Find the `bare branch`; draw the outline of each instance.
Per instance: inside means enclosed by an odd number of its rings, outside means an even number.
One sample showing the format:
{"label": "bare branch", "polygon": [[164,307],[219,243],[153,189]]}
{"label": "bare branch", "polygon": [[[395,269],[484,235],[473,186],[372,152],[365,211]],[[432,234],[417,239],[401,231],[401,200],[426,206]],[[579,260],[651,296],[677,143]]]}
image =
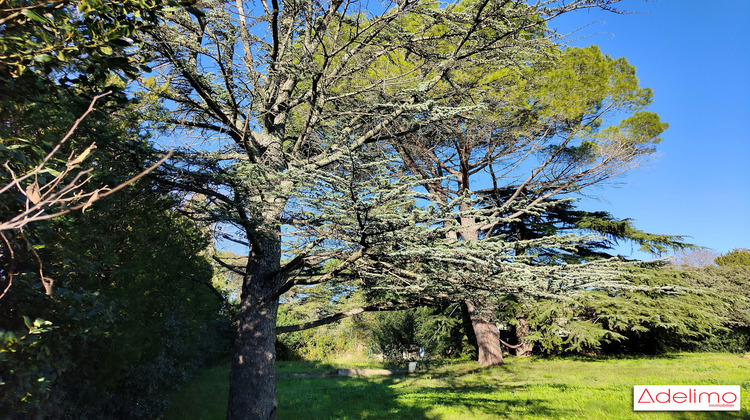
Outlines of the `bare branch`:
{"label": "bare branch", "polygon": [[[30,207],[10,220],[0,223],[0,231],[22,228],[30,223],[52,219],[76,210],[85,210],[97,201],[111,195],[142,178],[151,172],[172,156],[171,150],[161,159],[137,175],[113,188],[102,187],[83,194],[80,189],[89,178],[84,181],[80,181],[81,174],[86,174],[90,171],[83,171],[61,189],[38,201],[27,195],[27,203],[37,201]],[[62,172],[58,178],[65,176],[68,172]],[[57,208],[49,214],[47,211]]]}
{"label": "bare branch", "polygon": [[311,280],[292,279],[286,282],[277,288],[271,296],[271,299],[278,299],[281,295],[297,285],[304,285],[321,284],[334,279],[337,275],[351,266],[364,255],[364,251],[361,249],[352,254],[340,264],[329,272]]}
{"label": "bare branch", "polygon": [[95,96],[90,103],[87,109],[74,123],[65,135],[58,143],[45,157],[36,167],[26,174],[6,185],[0,188],[0,195],[12,188],[19,186],[24,181],[39,174],[42,170],[62,147],[67,140],[71,137],[81,123],[94,109],[95,104],[97,100],[112,93],[107,91],[106,93]]}

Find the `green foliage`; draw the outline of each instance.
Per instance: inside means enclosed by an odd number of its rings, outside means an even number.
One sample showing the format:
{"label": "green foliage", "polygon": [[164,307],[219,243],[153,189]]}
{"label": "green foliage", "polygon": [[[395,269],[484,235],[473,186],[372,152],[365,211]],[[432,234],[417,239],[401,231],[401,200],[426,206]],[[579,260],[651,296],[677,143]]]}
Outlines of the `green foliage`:
{"label": "green foliage", "polygon": [[424,348],[426,357],[458,358],[464,349],[463,335],[461,322],[458,316],[449,316],[457,306],[453,305],[445,309],[424,307],[410,310],[380,313],[376,314],[376,324],[373,330],[373,339],[384,359],[390,362],[399,362],[405,360],[417,360],[420,348]]}
{"label": "green foliage", "polygon": [[[179,2],[154,0],[98,1],[94,0],[72,1],[64,0],[42,1],[28,1],[10,0],[0,3],[0,63],[0,84],[8,83],[31,72],[46,75],[54,71],[62,73],[63,81],[67,77],[76,78],[79,82],[100,83],[111,70],[122,71],[132,77],[145,68],[144,57],[138,57],[133,47],[137,29],[156,23],[160,14],[169,6],[175,6]],[[65,74],[72,65],[84,72],[77,74],[73,72]]]}
{"label": "green foliage", "polygon": [[81,230],[68,227],[61,243],[63,264],[57,268],[65,273],[71,284],[82,288],[99,290],[115,306],[120,322],[106,330],[107,340],[115,349],[99,356],[100,365],[94,380],[96,394],[105,391],[111,395],[106,411],[114,413],[127,413],[131,417],[150,417],[163,409],[163,394],[189,375],[196,366],[226,350],[229,322],[219,317],[222,302],[215,296],[211,288],[212,268],[202,253],[208,245],[205,233],[191,221],[174,213],[171,209],[175,204],[171,200],[150,197],[141,190],[135,190],[109,201],[87,216],[84,223],[71,221],[74,226],[81,226]]}
{"label": "green foliage", "polygon": [[615,59],[603,54],[597,46],[590,46],[585,48],[568,48],[555,60],[550,63],[543,75],[543,80],[532,94],[543,107],[542,115],[549,118],[594,115],[600,114],[606,104],[625,109],[640,109],[652,101],[652,93],[650,89],[639,87],[634,67],[624,58]]}
{"label": "green foliage", "polygon": [[[366,357],[372,353],[371,333],[373,326],[372,317],[367,314],[363,314],[337,322],[323,327],[285,334],[277,336],[277,360],[328,360],[339,358]],[[303,313],[313,307],[311,305],[288,303],[280,305],[278,319],[278,325],[293,325],[308,320],[311,315]]]}
{"label": "green foliage", "polygon": [[693,246],[684,242],[684,237],[680,236],[649,233],[635,228],[631,220],[617,220],[611,214],[604,212],[595,212],[575,211],[571,210],[570,215],[574,228],[594,232],[602,235],[614,244],[623,241],[631,241],[641,246],[639,250],[655,255],[662,255],[670,250],[688,249]]}
{"label": "green foliage", "polygon": [[[42,334],[51,331],[52,323],[38,318],[32,322],[28,317],[23,316],[24,324],[27,330],[17,334],[12,331],[0,330],[0,365],[3,365],[2,374],[0,378],[0,386],[8,395],[2,399],[15,399],[37,408],[41,408],[41,403],[38,399],[38,395],[48,391],[50,382],[55,378],[44,377],[45,371],[39,368],[49,363],[48,357],[52,354],[50,347],[42,342]],[[35,367],[34,374],[25,373],[23,369],[28,369],[28,365],[20,361],[29,358],[37,360],[31,365]]]}
{"label": "green foliage", "polygon": [[745,354],[750,352],[750,328],[746,327],[739,327],[735,326],[728,330],[719,331],[712,335],[690,346],[689,350],[697,352],[719,352],[741,354]]}
{"label": "green foliage", "polygon": [[599,349],[605,343],[622,340],[623,336],[613,331],[607,330],[600,324],[576,317],[576,308],[557,301],[547,300],[535,303],[528,312],[527,321],[531,327],[529,336],[525,337],[527,342],[533,343],[542,354],[554,354],[563,352],[584,353],[590,353]]}
{"label": "green foliage", "polygon": [[725,254],[720,256],[715,259],[715,263],[720,266],[741,266],[750,267],[750,250],[746,249],[735,249]]}
{"label": "green foliage", "polygon": [[727,294],[715,288],[709,289],[699,287],[695,273],[658,267],[634,270],[630,281],[637,287],[606,291],[592,289],[566,300],[556,299],[540,300],[529,306],[527,317],[531,327],[531,335],[526,339],[535,344],[538,350],[546,354],[555,354],[567,352],[588,353],[621,353],[625,352],[652,353],[693,348],[719,334],[725,335],[730,318]]}
{"label": "green foliage", "polygon": [[[54,215],[77,204],[76,197],[80,200],[88,199],[87,188],[96,189],[90,182],[88,164],[97,142],[110,141],[107,137],[119,129],[106,128],[95,135],[80,132],[95,126],[85,123],[74,132],[70,130],[76,120],[84,115],[93,98],[99,97],[95,107],[106,115],[113,115],[131,102],[124,92],[126,81],[137,78],[138,73],[148,69],[135,32],[156,23],[168,7],[179,4],[170,0],[80,1],[57,0],[49,1],[9,1],[0,2],[0,129],[0,157],[5,163],[0,170],[0,188],[5,188],[0,211],[4,223],[19,214],[18,207],[40,205],[37,214]],[[25,179],[20,185],[7,189],[11,181],[18,178]],[[61,199],[46,201],[59,192],[66,192]],[[24,175],[37,174],[27,180]],[[149,113],[136,112],[139,117]],[[102,94],[110,95],[105,99],[101,99]]]}
{"label": "green foliage", "polygon": [[373,331],[374,339],[385,360],[389,361],[398,362],[404,360],[416,360],[418,351],[422,343],[417,336],[416,329],[415,310],[408,310],[378,314],[378,323],[377,328]]}
{"label": "green foliage", "polygon": [[[0,300],[0,327],[5,341],[0,366],[0,410],[24,419],[53,415],[57,418],[153,418],[164,408],[164,396],[201,364],[226,350],[229,322],[218,315],[221,305],[211,288],[212,267],[201,254],[208,244],[204,231],[175,211],[180,204],[151,182],[142,182],[85,211],[48,222],[27,226],[21,231],[6,231],[0,249],[0,282],[7,293]],[[63,63],[52,60],[1,80],[1,91],[10,93],[0,97],[3,123],[0,127],[0,159],[8,162],[0,172],[3,187],[15,175],[24,174],[38,165],[88,107],[91,95],[107,87],[118,91],[101,101],[59,152],[29,184],[54,189],[54,177],[65,169],[67,156],[79,156],[95,142],[98,148],[86,160],[94,164],[82,171],[91,178],[86,185],[114,186],[139,172],[153,160],[147,133],[140,125],[145,114],[160,112],[156,109],[140,112],[140,106],[124,95],[124,83],[108,76],[115,70],[130,71],[112,56],[109,68],[94,61],[110,59],[90,53]],[[25,193],[12,189],[0,201],[0,220],[9,220],[25,207]],[[23,317],[44,319],[52,323],[50,329],[29,335]],[[57,82],[66,69],[79,80]],[[32,26],[4,29],[16,31],[48,30]],[[54,13],[70,13],[71,4]],[[107,13],[106,7],[95,13]]]}
{"label": "green foliage", "polygon": [[[631,287],[630,281],[617,273],[624,265],[606,253],[619,241],[634,241],[650,252],[661,253],[672,248],[690,247],[678,236],[650,234],[636,229],[629,220],[618,220],[608,213],[576,211],[570,196],[641,164],[653,151],[667,125],[655,114],[644,111],[653,100],[651,90],[640,86],[634,67],[623,58],[616,59],[603,54],[597,47],[560,49],[546,43],[538,33],[528,35],[537,42],[537,54],[527,51],[521,66],[503,61],[475,66],[471,62],[452,73],[460,85],[477,89],[469,96],[447,95],[436,100],[442,104],[465,107],[454,114],[425,112],[430,121],[415,129],[403,124],[404,137],[391,142],[405,169],[429,193],[420,198],[436,204],[433,221],[416,221],[417,226],[399,238],[377,273],[366,272],[375,279],[364,284],[378,291],[370,295],[382,298],[384,290],[403,300],[426,300],[424,296],[471,300],[489,309],[516,294],[515,301],[534,306],[538,300],[554,306],[567,299],[575,299],[593,289],[610,292]],[[574,311],[559,307],[566,315],[565,328],[558,324],[558,316],[539,308],[542,314],[532,327],[546,329],[535,332],[532,341],[546,341],[551,348],[581,351],[623,338],[620,333],[571,318]],[[472,191],[472,185],[489,184],[489,177],[493,183],[484,190]],[[419,231],[420,224],[443,228]],[[512,326],[515,315],[502,319]],[[409,268],[401,273],[391,267]],[[383,272],[388,272],[396,279],[387,279]]]}
{"label": "green foliage", "polygon": [[[210,265],[200,254],[207,245],[206,237],[193,223],[170,212],[173,201],[151,197],[142,189],[135,189],[100,204],[83,215],[70,216],[56,222],[40,237],[47,246],[40,251],[46,275],[56,279],[54,302],[26,281],[39,281],[30,273],[20,276],[3,300],[3,329],[13,332],[17,313],[32,312],[52,322],[52,328],[40,333],[35,347],[21,342],[11,344],[13,351],[0,369],[0,375],[4,380],[1,403],[11,411],[28,415],[55,411],[57,418],[73,418],[83,415],[100,418],[151,418],[164,410],[165,394],[184,380],[198,367],[227,351],[229,322],[218,315],[222,304],[209,289],[212,272]],[[29,383],[40,376],[45,378],[39,387],[29,388]]]}
{"label": "green foliage", "polygon": [[[636,228],[632,220],[615,218],[611,213],[600,211],[585,211],[576,209],[574,200],[568,199],[549,200],[535,212],[530,212],[496,229],[494,234],[503,236],[508,241],[519,243],[519,251],[537,255],[536,261],[548,263],[564,261],[571,263],[603,258],[611,258],[610,250],[620,243],[629,242],[640,245],[640,250],[655,255],[662,255],[670,250],[694,249],[694,246],[685,242],[682,236],[649,233]],[[572,232],[596,234],[579,243],[573,249],[565,250],[553,247],[545,248],[543,242],[527,248],[520,246],[522,240],[537,239],[555,235],[562,235]],[[501,202],[507,199],[512,190],[489,193],[487,199]]]}
{"label": "green foliage", "polygon": [[27,278],[19,275],[18,282],[3,299],[3,318],[0,328],[6,330],[6,335],[11,334],[19,335],[17,314],[24,312],[35,313],[51,320],[48,328],[35,332],[32,341],[7,342],[0,366],[0,378],[4,378],[0,386],[0,405],[4,412],[14,413],[17,418],[34,418],[53,411],[61,418],[71,418],[77,409],[88,414],[90,408],[82,403],[78,408],[74,402],[79,390],[87,389],[90,372],[96,368],[87,357],[96,354],[101,342],[101,337],[116,318],[110,302],[103,302],[96,293],[59,289],[54,304],[44,297],[43,292],[32,287]]}
{"label": "green foliage", "polygon": [[739,353],[750,351],[750,342],[748,332],[750,324],[750,297],[748,285],[750,281],[750,269],[742,266],[730,266],[722,267],[709,266],[700,268],[665,269],[655,272],[656,281],[680,285],[687,288],[692,292],[668,297],[664,302],[667,307],[658,311],[652,318],[663,324],[660,326],[651,322],[654,327],[648,331],[638,332],[630,339],[623,347],[623,351],[655,352],[672,349],[695,350],[729,351]]}
{"label": "green foliage", "polygon": [[686,270],[688,283],[705,289],[718,295],[725,305],[721,314],[726,318],[728,326],[741,328],[750,326],[750,267],[739,265],[718,266],[709,266],[699,269]]}

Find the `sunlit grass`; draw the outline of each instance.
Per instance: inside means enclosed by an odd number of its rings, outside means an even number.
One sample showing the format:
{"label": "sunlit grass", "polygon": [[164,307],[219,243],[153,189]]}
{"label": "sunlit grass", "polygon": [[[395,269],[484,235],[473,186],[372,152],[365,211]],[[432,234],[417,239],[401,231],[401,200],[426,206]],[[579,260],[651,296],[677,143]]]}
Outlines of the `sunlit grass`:
{"label": "sunlit grass", "polygon": [[[676,354],[657,358],[595,359],[509,359],[505,366],[481,369],[474,363],[460,363],[431,368],[416,375],[366,378],[278,378],[279,419],[498,419],[699,419],[750,418],[750,360],[729,354]],[[632,387],[637,384],[717,384],[742,386],[742,412],[681,412],[665,413],[632,411]],[[167,414],[167,419],[221,419],[225,416],[229,371],[228,366],[221,366],[206,371],[176,396]],[[332,370],[338,367],[377,367],[367,361],[357,365],[348,361],[343,365],[335,363],[293,362],[278,363],[278,372],[318,372]]]}

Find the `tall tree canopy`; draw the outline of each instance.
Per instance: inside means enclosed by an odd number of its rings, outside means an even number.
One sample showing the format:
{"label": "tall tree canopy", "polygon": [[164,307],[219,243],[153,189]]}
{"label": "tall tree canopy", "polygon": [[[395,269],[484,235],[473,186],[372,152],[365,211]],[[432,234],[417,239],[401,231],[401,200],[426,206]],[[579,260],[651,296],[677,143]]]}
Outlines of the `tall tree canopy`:
{"label": "tall tree canopy", "polygon": [[[297,286],[327,282],[367,261],[367,254],[388,254],[388,236],[397,227],[387,214],[405,208],[416,196],[402,193],[394,206],[383,200],[414,185],[406,182],[402,188],[392,182],[399,172],[378,171],[368,178],[361,170],[369,165],[360,152],[389,154],[387,144],[412,142],[413,135],[432,126],[444,127],[484,97],[482,84],[464,82],[475,70],[500,65],[512,72],[552,49],[545,22],[562,13],[588,7],[610,8],[616,0],[544,1],[532,6],[522,1],[474,0],[451,4],[417,1],[386,2],[373,8],[357,1],[287,2],[244,2],[198,1],[194,10],[175,13],[166,25],[148,31],[157,71],[142,83],[154,95],[165,100],[183,147],[165,175],[173,187],[202,194],[205,219],[222,227],[219,234],[247,248],[247,265],[233,268],[243,276],[236,351],[232,368],[228,418],[273,418],[275,414],[273,348],[279,295]],[[307,242],[285,247],[288,229],[315,227],[308,208],[327,204],[299,197],[319,180],[337,193],[335,200],[349,200],[357,222],[350,231],[340,229],[330,234],[350,236],[345,243],[334,236],[308,237]],[[589,147],[573,148],[564,143],[547,155],[612,162],[611,155],[628,142],[616,141],[626,131],[634,132],[625,153],[636,153],[658,136],[659,126],[650,132],[639,127],[654,127],[655,117],[640,113],[619,127],[592,133]],[[564,177],[551,191],[575,188],[565,165],[555,163],[545,174]],[[616,101],[636,101],[646,93],[622,89],[604,95]],[[588,100],[576,105],[583,112],[595,115],[597,102]],[[556,99],[553,83],[570,75],[550,73],[549,95]],[[551,126],[559,136],[565,129],[577,133],[588,124],[579,122],[574,128]],[[563,106],[552,101],[551,110],[539,114],[550,120]],[[601,174],[595,161],[586,173],[588,182]],[[340,209],[323,218],[347,217]],[[418,219],[409,226],[429,224],[430,218]],[[293,276],[305,270],[313,270],[301,279]],[[385,257],[368,261],[387,264]],[[382,308],[374,302],[364,310]],[[585,183],[575,175],[574,182]]]}
{"label": "tall tree canopy", "polygon": [[[462,104],[459,97],[448,97],[447,101],[465,106],[466,111],[423,126],[392,143],[402,158],[408,172],[420,178],[436,204],[453,208],[457,231],[451,233],[456,241],[476,241],[500,237],[517,243],[506,255],[537,254],[532,264],[571,261],[568,257],[587,247],[586,243],[564,245],[559,239],[540,242],[543,238],[560,232],[553,214],[562,209],[556,200],[612,178],[640,164],[652,152],[666,126],[656,115],[643,110],[651,102],[651,90],[640,87],[633,67],[624,59],[614,59],[601,53],[596,47],[574,48],[558,51],[549,45],[544,56],[529,54],[524,67],[496,63],[456,70],[456,84],[477,92]],[[480,364],[494,364],[502,361],[498,332],[493,320],[495,308],[484,299],[467,294],[466,309],[471,315],[479,350]],[[614,223],[589,216],[577,223],[579,229],[607,233],[604,224],[613,229]],[[535,215],[547,215],[540,232],[519,231]],[[526,283],[523,294],[546,293],[531,283]],[[504,287],[494,287],[498,292],[519,287],[517,282],[506,283]],[[662,237],[668,242],[677,238]]]}

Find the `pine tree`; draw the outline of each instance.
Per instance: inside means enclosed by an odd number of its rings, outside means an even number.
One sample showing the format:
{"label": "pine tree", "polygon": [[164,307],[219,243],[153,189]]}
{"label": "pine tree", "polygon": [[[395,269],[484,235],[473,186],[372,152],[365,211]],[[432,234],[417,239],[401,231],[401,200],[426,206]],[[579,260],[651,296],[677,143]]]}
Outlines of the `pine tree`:
{"label": "pine tree", "polygon": [[[539,244],[515,243],[515,255],[544,251],[546,255],[537,257],[535,264],[543,258],[564,261],[577,250],[594,249],[596,240],[579,240],[581,245],[560,245],[561,239],[543,238],[557,234],[556,220],[545,220],[536,225],[537,233],[513,231],[532,227],[534,218],[541,220],[561,211],[560,200],[607,181],[639,165],[650,156],[667,126],[658,116],[645,110],[652,99],[651,90],[640,87],[633,68],[624,58],[614,59],[601,53],[596,47],[560,49],[548,44],[542,53],[526,54],[524,66],[518,68],[502,62],[456,70],[456,84],[464,89],[478,91],[467,103],[460,97],[446,97],[444,102],[465,106],[461,112],[438,120],[408,134],[410,141],[393,142],[393,146],[401,156],[407,171],[420,179],[436,204],[453,210],[452,222],[460,226],[450,233],[454,241],[482,241],[500,237],[508,240],[537,239]],[[489,365],[503,363],[493,303],[469,295],[464,304],[472,323],[478,346],[480,363]],[[580,229],[609,234],[628,229],[634,238],[633,228],[601,217],[579,221]],[[656,244],[680,238],[642,236],[643,243]],[[541,35],[532,32],[526,35],[531,41]],[[475,192],[473,185],[489,185]]]}

